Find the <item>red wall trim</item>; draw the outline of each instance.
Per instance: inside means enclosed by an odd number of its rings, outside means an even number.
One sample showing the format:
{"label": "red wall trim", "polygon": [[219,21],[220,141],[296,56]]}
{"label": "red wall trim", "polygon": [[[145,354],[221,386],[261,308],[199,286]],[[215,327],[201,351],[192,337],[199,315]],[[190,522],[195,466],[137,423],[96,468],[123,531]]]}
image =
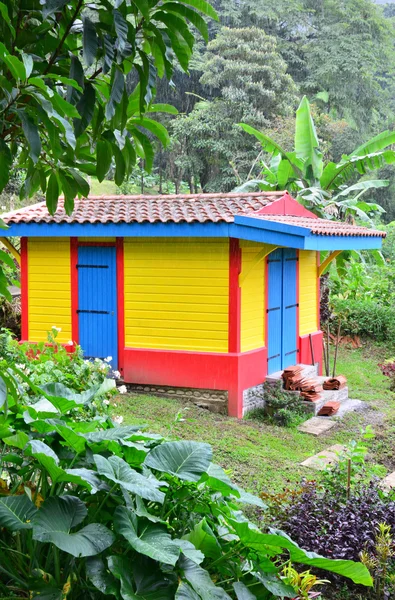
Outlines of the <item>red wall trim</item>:
{"label": "red wall trim", "polygon": [[[312,365],[312,360],[310,342],[310,333],[299,338],[300,356],[299,361],[301,364]],[[313,346],[315,363],[319,362],[319,373],[322,374],[322,361],[323,345],[322,343],[323,335],[322,331],[318,330],[318,331],[311,334]]]}
{"label": "red wall trim", "polygon": [[116,238],[116,253],[117,275],[117,303],[118,325],[118,369],[123,377],[124,374],[124,362],[125,340],[125,322],[124,299],[124,238]]}
{"label": "red wall trim", "polygon": [[241,271],[241,249],[239,245],[239,240],[234,238],[230,238],[229,247],[229,309],[228,332],[228,348],[229,352],[237,353],[240,352],[241,320],[241,289],[239,285],[239,275]]}
{"label": "red wall trim", "polygon": [[26,237],[22,237],[21,240],[21,339],[24,341],[29,340],[28,306],[28,243]]}
{"label": "red wall trim", "polygon": [[78,261],[78,239],[75,237],[70,237],[70,258],[71,280],[71,310],[72,332],[72,339],[74,343],[79,344],[79,326],[77,309],[78,311],[78,271],[77,267]]}
{"label": "red wall trim", "polygon": [[[317,329],[320,329],[321,322],[320,321],[320,305],[321,295],[320,280],[320,276],[319,278],[317,274]],[[317,252],[317,273],[318,275],[318,271],[321,261],[320,252]]]}
{"label": "red wall trim", "polygon": [[82,242],[78,241],[78,246],[91,246],[98,247],[112,247],[116,246],[116,242]]}
{"label": "red wall trim", "polygon": [[[268,348],[268,313],[267,311],[269,303],[268,299],[269,297],[269,266],[268,261],[270,254],[264,259],[264,275],[265,279],[264,283],[265,289],[264,287],[265,299],[264,311],[265,327],[265,340],[264,340],[266,348]],[[268,365],[266,364],[266,370]]]}
{"label": "red wall trim", "polygon": [[203,389],[224,390],[228,391],[228,415],[242,419],[243,411],[243,390],[255,386],[264,382],[266,376],[267,354],[266,347],[244,353],[232,353],[228,354],[163,350],[124,348],[124,380],[128,383],[182,387]]}
{"label": "red wall trim", "polygon": [[300,356],[299,333],[299,324],[300,290],[300,281],[299,277],[300,271],[300,252],[298,249],[296,252],[297,257],[296,266],[296,300],[297,304],[296,311],[296,336],[297,348],[298,350],[296,356],[296,360],[299,364],[300,360]]}

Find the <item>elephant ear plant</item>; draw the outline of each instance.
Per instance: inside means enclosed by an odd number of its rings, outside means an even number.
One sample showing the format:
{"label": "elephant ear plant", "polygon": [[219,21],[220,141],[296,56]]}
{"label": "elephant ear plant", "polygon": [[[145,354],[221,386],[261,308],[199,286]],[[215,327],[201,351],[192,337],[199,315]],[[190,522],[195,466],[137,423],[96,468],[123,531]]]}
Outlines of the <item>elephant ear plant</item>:
{"label": "elephant ear plant", "polygon": [[92,395],[69,393],[64,386],[33,387],[34,396],[22,396],[11,369],[0,376],[0,474],[0,590],[1,596],[51,600],[110,597],[127,600],[206,600],[294,598],[299,592],[282,576],[284,564],[301,563],[343,575],[358,584],[372,586],[372,580],[364,564],[343,560],[330,560],[302,549],[280,530],[260,531],[240,510],[242,504],[252,504],[264,508],[262,501],[236,486],[219,466],[213,463],[211,447],[204,443],[189,441],[167,441],[160,436],[147,433],[139,426],[114,427],[110,419],[101,417],[87,422],[81,419],[84,405],[92,400]]}

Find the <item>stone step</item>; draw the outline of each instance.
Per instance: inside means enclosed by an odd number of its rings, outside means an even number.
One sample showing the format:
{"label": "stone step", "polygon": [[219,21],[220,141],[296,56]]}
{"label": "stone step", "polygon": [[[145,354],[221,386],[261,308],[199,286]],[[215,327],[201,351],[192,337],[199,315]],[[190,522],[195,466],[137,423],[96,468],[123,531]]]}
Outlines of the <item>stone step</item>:
{"label": "stone step", "polygon": [[320,410],[327,402],[332,401],[336,401],[342,404],[348,401],[348,386],[340,390],[325,390],[320,392],[321,399],[314,402],[308,401],[301,401],[305,411],[313,414],[317,415]]}
{"label": "stone step", "polygon": [[[300,364],[303,370],[301,374],[305,378],[313,378],[317,377],[318,373],[318,365],[308,365]],[[266,382],[270,383],[274,383],[282,379],[283,371],[278,371],[271,374],[266,377]]]}

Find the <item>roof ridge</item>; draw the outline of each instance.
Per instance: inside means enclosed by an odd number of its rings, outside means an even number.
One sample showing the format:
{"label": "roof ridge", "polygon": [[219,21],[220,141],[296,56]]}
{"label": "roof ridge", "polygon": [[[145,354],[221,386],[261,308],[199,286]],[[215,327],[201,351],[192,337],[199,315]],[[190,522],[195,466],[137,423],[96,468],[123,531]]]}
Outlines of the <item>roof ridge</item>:
{"label": "roof ridge", "polygon": [[[123,195],[112,194],[108,195],[90,195],[81,199],[83,200],[153,200],[169,200],[178,199],[197,200],[215,198],[247,198],[273,196],[280,196],[285,193],[282,191],[258,191],[256,192],[241,192],[199,193],[193,194],[189,193],[183,194],[135,194],[131,195],[127,194]],[[59,199],[63,199],[62,195]]]}

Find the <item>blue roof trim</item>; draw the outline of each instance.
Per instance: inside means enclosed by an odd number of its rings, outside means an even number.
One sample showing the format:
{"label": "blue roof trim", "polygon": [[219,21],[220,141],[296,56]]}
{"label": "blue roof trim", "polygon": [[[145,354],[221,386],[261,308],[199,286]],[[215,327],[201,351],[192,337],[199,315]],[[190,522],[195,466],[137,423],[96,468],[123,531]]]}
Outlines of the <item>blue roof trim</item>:
{"label": "blue roof trim", "polygon": [[[283,233],[290,233],[293,235],[298,235],[306,237],[312,234],[309,228],[269,220],[265,221],[265,220],[253,217],[241,216],[236,215],[233,222],[237,225],[241,225],[251,227],[257,229],[262,229],[272,231],[277,231]],[[273,214],[268,216],[274,216]]]}
{"label": "blue roof trim", "polygon": [[257,220],[246,217],[236,217],[237,222],[231,224],[223,223],[133,223],[82,224],[78,223],[69,224],[65,223],[25,223],[11,224],[8,229],[0,231],[4,237],[116,237],[194,237],[198,238],[229,237],[299,249],[320,250],[377,249],[382,248],[382,238],[369,236],[352,236],[312,235],[308,228],[270,221]]}
{"label": "blue roof trim", "polygon": [[71,223],[26,223],[10,224],[9,229],[2,231],[2,236],[35,237],[229,237],[228,229],[230,224],[224,223],[171,223],[109,223],[105,224],[99,223]]}

